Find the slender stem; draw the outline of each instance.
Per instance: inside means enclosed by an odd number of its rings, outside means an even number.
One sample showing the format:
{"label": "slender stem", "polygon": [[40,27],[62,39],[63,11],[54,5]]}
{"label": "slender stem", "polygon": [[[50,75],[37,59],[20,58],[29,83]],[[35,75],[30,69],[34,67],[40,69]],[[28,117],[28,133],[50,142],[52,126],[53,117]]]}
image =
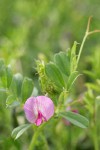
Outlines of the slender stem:
{"label": "slender stem", "polygon": [[79,62],[79,61],[82,51],[83,47],[87,37],[89,34],[90,25],[92,17],[89,17],[87,25],[86,31],[84,36],[80,47],[79,52],[77,59],[77,67]]}
{"label": "slender stem", "polygon": [[38,127],[33,136],[28,150],[34,150],[35,149],[35,145],[38,137],[45,124],[44,122],[43,125],[42,125],[39,127]]}
{"label": "slender stem", "polygon": [[80,47],[79,53],[77,59],[77,67],[79,62],[79,61],[82,51],[84,44],[88,35],[88,33],[87,31],[82,41],[82,43]]}
{"label": "slender stem", "polygon": [[97,130],[96,125],[93,126],[95,127],[90,130],[92,130],[91,133],[92,131],[92,136],[94,145],[94,149],[97,150],[99,150],[99,145],[97,135]]}
{"label": "slender stem", "polygon": [[97,133],[94,138],[94,144],[95,150],[99,150],[97,138]]}
{"label": "slender stem", "polygon": [[72,131],[71,133],[72,129],[71,126],[72,125],[68,126],[68,150],[72,149]]}
{"label": "slender stem", "polygon": [[18,126],[19,125],[18,122],[16,114],[16,109],[15,107],[12,111],[12,113],[13,125],[14,128]]}
{"label": "slender stem", "polygon": [[100,30],[95,30],[90,32],[89,31],[88,35],[92,35],[91,34],[100,32]]}
{"label": "slender stem", "polygon": [[42,140],[44,140],[45,148],[45,150],[49,150],[49,148],[47,140],[45,136],[43,134],[42,136]]}
{"label": "slender stem", "polygon": [[34,150],[35,145],[37,137],[38,137],[38,132],[36,131],[32,138],[29,148],[29,150]]}
{"label": "slender stem", "polygon": [[70,106],[75,104],[80,102],[77,100],[75,100],[69,103]]}
{"label": "slender stem", "polygon": [[90,29],[90,25],[92,17],[93,16],[89,17],[86,31],[85,36],[84,36],[80,47],[79,52],[77,59],[77,67],[79,62],[79,61],[83,48],[85,42],[88,35],[89,35],[100,32],[100,30],[97,30],[89,31]]}
{"label": "slender stem", "polygon": [[96,103],[94,103],[94,114],[93,119],[94,117],[93,123],[94,121],[94,127],[93,132],[94,130],[93,135],[94,146],[95,150],[99,150],[98,136],[97,133],[97,114],[96,116],[97,112],[96,107]]}
{"label": "slender stem", "polygon": [[90,25],[92,17],[91,15],[88,20],[88,22],[86,32],[89,32],[90,28]]}

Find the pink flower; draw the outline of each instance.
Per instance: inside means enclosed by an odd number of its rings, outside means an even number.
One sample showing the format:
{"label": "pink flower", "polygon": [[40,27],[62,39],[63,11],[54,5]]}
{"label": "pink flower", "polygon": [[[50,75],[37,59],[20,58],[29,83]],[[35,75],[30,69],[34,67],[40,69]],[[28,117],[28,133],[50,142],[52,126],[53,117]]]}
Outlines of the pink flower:
{"label": "pink flower", "polygon": [[29,122],[37,125],[38,126],[42,124],[44,122],[48,121],[54,114],[54,105],[51,99],[45,96],[39,96],[35,97],[32,97],[28,98],[24,105],[24,109],[26,117]]}

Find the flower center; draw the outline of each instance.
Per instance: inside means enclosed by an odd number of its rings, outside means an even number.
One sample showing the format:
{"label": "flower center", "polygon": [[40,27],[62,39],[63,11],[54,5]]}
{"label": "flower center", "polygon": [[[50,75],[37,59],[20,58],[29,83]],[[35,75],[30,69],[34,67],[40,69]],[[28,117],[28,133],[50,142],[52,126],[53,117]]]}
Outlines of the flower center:
{"label": "flower center", "polygon": [[44,117],[40,111],[38,111],[38,116],[35,122],[38,127],[43,121],[47,121],[45,117]]}

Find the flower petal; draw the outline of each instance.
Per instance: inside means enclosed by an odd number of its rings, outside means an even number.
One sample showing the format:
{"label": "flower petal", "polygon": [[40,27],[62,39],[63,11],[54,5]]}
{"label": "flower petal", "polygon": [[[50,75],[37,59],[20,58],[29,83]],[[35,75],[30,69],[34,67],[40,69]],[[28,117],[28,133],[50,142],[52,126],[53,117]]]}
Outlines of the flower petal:
{"label": "flower petal", "polygon": [[48,120],[53,116],[54,112],[54,105],[51,99],[45,96],[38,96],[37,99],[38,103],[37,101],[38,105],[38,109],[46,119],[47,120]]}
{"label": "flower petal", "polygon": [[28,99],[27,100],[24,105],[24,109],[26,117],[29,122],[34,123],[38,114],[37,105],[37,103],[36,98],[32,97],[31,97]]}

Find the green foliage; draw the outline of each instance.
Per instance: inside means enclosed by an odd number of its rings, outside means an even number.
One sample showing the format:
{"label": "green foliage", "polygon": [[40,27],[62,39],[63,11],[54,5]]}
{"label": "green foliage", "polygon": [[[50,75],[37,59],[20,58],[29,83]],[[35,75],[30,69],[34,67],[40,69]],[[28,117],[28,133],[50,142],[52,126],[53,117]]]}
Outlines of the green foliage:
{"label": "green foliage", "polygon": [[74,83],[78,76],[79,76],[78,71],[75,71],[71,73],[68,79],[67,86],[68,91],[69,91],[71,87]]}
{"label": "green foliage", "polygon": [[15,140],[19,138],[24,132],[32,126],[32,124],[23,124],[25,125],[21,125],[16,128],[12,131],[12,136]]}
{"label": "green foliage", "polygon": [[83,116],[79,114],[68,111],[69,112],[62,112],[58,115],[60,116],[71,122],[73,124],[79,127],[83,128],[87,128],[89,126],[89,122],[88,119]]}
{"label": "green foliage", "polygon": [[21,102],[17,101],[17,99],[15,95],[9,95],[6,100],[6,107],[15,107],[19,105],[20,103]]}
{"label": "green foliage", "polygon": [[5,65],[4,60],[1,59],[0,62],[0,77],[1,87],[2,85],[5,89],[7,85],[6,69]]}
{"label": "green foliage", "polygon": [[44,63],[40,61],[36,61],[37,67],[36,69],[38,73],[39,77],[39,83],[41,84],[39,84],[41,88],[41,90],[43,94],[47,94],[47,92],[49,97],[50,95],[52,99],[56,106],[57,104],[57,99],[58,95],[57,97],[59,89],[58,88],[50,79],[51,78],[48,78],[45,72],[45,67]]}
{"label": "green foliage", "polygon": [[22,102],[24,103],[27,99],[28,98],[32,95],[33,89],[33,83],[32,79],[25,77],[27,78],[24,78],[21,91]]}
{"label": "green foliage", "polygon": [[[30,144],[31,136],[34,134],[28,130],[28,135],[23,136],[18,140],[14,141],[10,136],[11,130],[16,127],[13,124],[15,117],[18,122],[18,124],[25,123],[22,106],[28,96],[31,96],[33,83],[30,78],[34,79],[34,85],[38,89],[38,93],[43,95],[47,94],[55,102],[55,110],[59,109],[64,110],[69,106],[73,109],[78,109],[81,114],[87,117],[90,121],[89,126],[85,132],[81,129],[74,126],[66,126],[62,120],[57,119],[56,115],[53,120],[51,120],[50,124],[46,126],[36,142],[36,149],[38,150],[42,149],[63,150],[69,149],[73,150],[78,149],[95,149],[96,142],[100,143],[99,133],[100,127],[99,115],[100,113],[100,101],[99,99],[100,93],[100,40],[99,35],[92,36],[88,39],[81,56],[81,59],[78,67],[76,63],[79,47],[75,41],[71,49],[64,51],[70,47],[75,39],[80,43],[85,30],[88,16],[93,15],[94,21],[92,24],[91,29],[100,29],[99,15],[100,13],[99,2],[98,0],[82,1],[65,1],[57,0],[53,1],[39,0],[13,0],[0,0],[0,58],[5,58],[0,60],[0,149],[5,150],[17,150],[28,149],[28,145]],[[51,78],[51,72],[48,76],[44,68],[50,60],[54,60],[52,62],[59,70],[65,84],[62,87],[62,82],[60,83],[61,78],[56,84],[53,76]],[[41,59],[43,55],[45,58],[45,63],[41,62],[37,65],[37,70],[33,70],[34,63],[34,59]],[[85,73],[85,75],[80,76],[73,88],[72,86],[80,72]],[[16,77],[16,72],[22,73],[24,76],[28,76],[29,82],[25,83],[26,79],[21,74]],[[29,88],[25,87],[26,83],[28,85],[30,84]],[[10,107],[10,109],[6,109],[5,106]],[[39,76],[39,86],[37,79]],[[13,117],[13,111],[15,111],[15,115]],[[55,53],[54,59],[52,58]],[[73,74],[77,72],[75,76]],[[57,79],[56,75],[55,79]]]}
{"label": "green foliage", "polygon": [[69,76],[70,72],[70,66],[69,59],[66,53],[62,52],[59,53],[54,56],[54,61],[57,66],[58,66],[62,73],[64,73],[64,74]]}
{"label": "green foliage", "polygon": [[21,90],[23,78],[24,77],[20,74],[18,73],[14,75],[12,79],[11,86],[10,84],[10,89],[11,93],[13,93],[16,97],[20,98],[21,94]]}
{"label": "green foliage", "polygon": [[46,74],[48,77],[49,78],[50,78],[52,82],[54,82],[57,87],[58,85],[58,89],[59,88],[62,90],[65,86],[64,80],[62,75],[60,71],[56,65],[52,63],[48,63],[50,64],[47,64],[45,68]]}
{"label": "green foliage", "polygon": [[4,93],[5,94],[1,95],[1,99],[3,99],[3,97],[6,97],[6,106],[9,107],[15,107],[23,103],[27,100],[27,98],[31,96],[32,92],[34,87],[32,79],[25,77],[25,78],[19,73],[13,74],[12,70],[10,66],[6,66],[4,60],[1,59],[0,62],[0,91]]}
{"label": "green foliage", "polygon": [[78,63],[77,65],[77,61],[76,52],[77,44],[79,44],[75,41],[71,50],[70,55],[70,65],[71,65],[70,69],[71,73],[75,71],[76,71]]}
{"label": "green foliage", "polygon": [[55,85],[55,86],[59,87],[60,91],[64,91],[62,90],[66,89],[66,91],[69,91],[71,87],[79,75],[77,70],[76,72],[77,67],[77,63],[76,59],[77,61],[76,54],[76,47],[77,43],[75,41],[74,44],[72,48],[72,49],[65,53],[66,52],[59,52],[59,53],[54,55],[54,62],[49,62],[51,63],[46,64],[45,68],[45,72],[47,76],[47,78],[51,80]]}
{"label": "green foliage", "polygon": [[100,54],[98,46],[96,49],[92,54],[93,58],[90,56],[86,57],[88,58],[88,63],[91,64],[91,68],[89,70],[85,70],[84,72],[87,76],[91,77],[89,78],[95,81],[96,79],[100,79]]}
{"label": "green foliage", "polygon": [[7,80],[7,87],[8,89],[10,85],[12,80],[13,74],[10,66],[7,66],[6,68]]}

